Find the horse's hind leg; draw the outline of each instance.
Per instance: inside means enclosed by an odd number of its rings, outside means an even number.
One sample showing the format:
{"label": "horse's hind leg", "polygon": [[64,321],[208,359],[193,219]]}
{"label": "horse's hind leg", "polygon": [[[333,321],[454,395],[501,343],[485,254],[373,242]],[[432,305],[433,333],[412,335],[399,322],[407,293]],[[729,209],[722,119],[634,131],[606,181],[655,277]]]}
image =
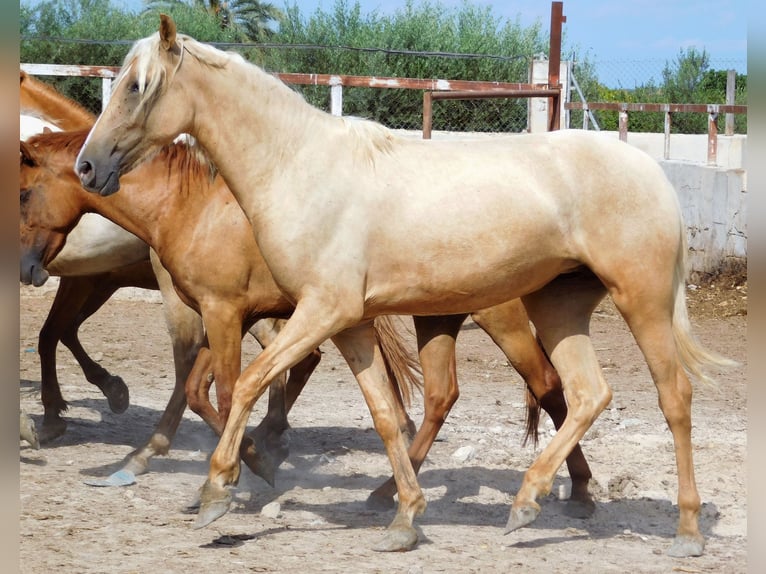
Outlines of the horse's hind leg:
{"label": "horse's hind leg", "polygon": [[[472,318],[493,340],[504,353],[512,365],[526,382],[528,403],[527,438],[533,436],[537,442],[537,425],[540,406],[550,415],[556,429],[560,428],[566,417],[568,410],[559,375],[551,364],[530,328],[528,315],[520,299],[515,299],[505,303],[473,313]],[[595,504],[588,489],[592,473],[578,442],[566,460],[572,484],[570,497],[565,508],[568,515],[579,518],[591,517],[595,509]]]}
{"label": "horse's hind leg", "polygon": [[691,413],[692,387],[679,359],[672,324],[674,299],[670,289],[652,295],[651,290],[655,285],[644,282],[642,288],[641,297],[630,298],[615,292],[613,299],[629,326],[646,360],[659,395],[659,404],[673,437],[678,475],[678,490],[679,524],[674,542],[668,552],[672,557],[698,556],[703,553],[705,543],[698,526],[700,499],[695,482],[692,451],[691,428]]}
{"label": "horse's hind leg", "polygon": [[403,433],[398,421],[396,400],[385,364],[371,323],[345,330],[334,336],[333,341],[343,355],[356,377],[373,418],[376,430],[383,441],[393,469],[399,498],[399,504],[395,518],[387,528],[384,537],[373,549],[380,551],[399,551],[411,549],[417,543],[417,534],[412,524],[414,518],[425,510],[426,502],[418,484],[415,471],[409,459]]}
{"label": "horse's hind leg", "polygon": [[66,422],[60,415],[67,410],[68,406],[62,395],[56,372],[56,348],[64,333],[72,325],[79,325],[82,321],[77,322],[77,318],[85,303],[96,288],[103,276],[85,276],[83,277],[62,277],[47,317],[40,331],[38,339],[38,349],[41,371],[41,397],[44,409],[43,422],[39,437],[41,443],[46,443],[62,435],[66,429]]}
{"label": "horse's hind leg", "polygon": [[589,321],[593,310],[604,295],[605,289],[599,280],[589,272],[561,276],[538,291],[523,298],[526,309],[562,381],[569,411],[557,433],[527,471],[512,506],[506,532],[512,531],[533,521],[539,513],[537,498],[550,492],[556,472],[600,413],[611,400],[611,392],[602,375],[589,334]]}
{"label": "horse's hind leg", "polygon": [[123,467],[137,475],[147,471],[150,459],[157,455],[167,454],[183,415],[187,403],[185,385],[201,347],[205,341],[203,324],[200,316],[182,302],[175,291],[169,274],[153,259],[154,273],[159,284],[163,300],[163,310],[172,345],[175,377],[175,383],[171,396],[161,417],[148,440],[127,457]]}
{"label": "horse's hind leg", "polygon": [[[431,317],[414,317],[418,348],[424,380],[424,419],[409,448],[408,452],[414,471],[418,472],[449,412],[459,396],[455,362],[455,340],[467,315],[454,315]],[[396,493],[396,483],[393,476],[371,493],[367,502],[369,506],[377,508],[389,508],[393,506],[393,497]]]}
{"label": "horse's hind leg", "polygon": [[96,280],[93,291],[85,302],[75,321],[66,327],[62,335],[61,342],[70,350],[80,366],[87,380],[92,384],[99,388],[107,399],[110,410],[118,415],[123,412],[129,407],[129,389],[121,377],[111,374],[104,368],[90,357],[81,345],[78,335],[78,331],[83,322],[101,308],[120,287],[105,277],[104,280]]}

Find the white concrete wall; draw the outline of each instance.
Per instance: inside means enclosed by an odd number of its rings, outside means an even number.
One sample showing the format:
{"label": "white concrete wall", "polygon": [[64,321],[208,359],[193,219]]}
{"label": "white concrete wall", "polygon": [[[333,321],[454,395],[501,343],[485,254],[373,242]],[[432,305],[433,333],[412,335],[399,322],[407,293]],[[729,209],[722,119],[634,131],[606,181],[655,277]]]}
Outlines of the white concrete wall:
{"label": "white concrete wall", "polygon": [[[669,159],[703,164],[707,164],[707,154],[708,136],[704,134],[670,134]],[[746,168],[747,135],[723,136],[719,135],[717,139],[717,157],[716,166],[726,168],[735,169]],[[629,131],[627,135],[627,143],[639,148],[658,160],[663,159],[664,149],[664,134],[658,133],[634,133]],[[601,131],[611,137],[618,138],[619,134],[615,131]]]}
{"label": "white concrete wall", "polygon": [[678,193],[684,220],[687,227],[687,238],[689,245],[689,265],[692,276],[745,270],[747,255],[747,179],[745,170],[712,167],[684,162],[663,160],[659,162]]}

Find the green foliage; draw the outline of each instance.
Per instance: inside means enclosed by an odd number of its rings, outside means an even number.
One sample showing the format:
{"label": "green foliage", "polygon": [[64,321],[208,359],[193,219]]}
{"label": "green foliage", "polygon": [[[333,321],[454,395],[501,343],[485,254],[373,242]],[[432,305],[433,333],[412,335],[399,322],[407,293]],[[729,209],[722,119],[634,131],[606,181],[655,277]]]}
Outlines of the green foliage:
{"label": "green foliage", "polygon": [[[666,63],[662,73],[662,83],[656,86],[652,81],[631,89],[609,89],[596,81],[588,84],[588,89],[584,90],[587,101],[638,103],[686,103],[691,104],[726,103],[726,70],[711,70],[709,53],[692,48],[680,51],[674,61]],[[708,115],[701,113],[673,113],[671,120],[671,133],[707,133]],[[664,132],[664,113],[644,112],[632,112],[629,117],[629,130],[633,132]],[[614,111],[594,111],[601,130],[618,130],[618,113]],[[736,79],[735,104],[746,104],[747,76],[739,74]],[[743,115],[735,115],[735,133],[747,133],[747,118]],[[718,117],[719,131],[723,130],[724,115]]]}
{"label": "green foliage", "polygon": [[[231,0],[222,2],[214,0],[145,0],[147,12],[165,11],[177,9],[190,9],[200,12],[206,12],[221,29],[227,31],[232,38],[239,42],[253,42],[266,41],[273,37],[275,27],[283,17],[283,13],[271,3],[254,0]],[[184,32],[196,37],[185,28]]]}
{"label": "green foliage", "polygon": [[[32,7],[22,5],[20,58],[22,62],[62,64],[119,66],[135,40],[149,35],[157,30],[158,11],[149,10],[139,15],[126,13],[112,5],[110,0],[48,0]],[[233,35],[220,29],[215,19],[204,12],[180,5],[166,8],[181,29],[205,41],[233,41]],[[47,79],[60,91],[97,114],[101,109],[101,84],[99,79],[75,77],[56,77]],[[123,43],[107,42],[115,39],[122,39]]]}
{"label": "green foliage", "polygon": [[[531,58],[548,50],[548,36],[539,21],[528,27],[494,16],[491,5],[464,0],[459,5],[446,5],[436,0],[410,0],[394,14],[363,13],[358,0],[336,0],[329,9],[318,9],[308,16],[301,13],[296,3],[286,4],[284,13],[269,3],[256,0],[145,0],[145,9],[138,15],[114,6],[110,0],[46,0],[34,5],[20,4],[21,62],[105,65],[119,66],[133,41],[156,31],[159,11],[171,14],[181,31],[207,43],[259,42],[238,48],[246,58],[271,71],[416,78],[527,82]],[[589,58],[579,58],[573,71],[587,101],[711,103],[725,103],[726,71],[710,69],[710,58],[706,50],[682,49],[674,61],[666,63],[659,85],[652,82],[629,89],[610,89],[601,84]],[[527,100],[437,101],[433,109],[435,129],[486,131],[520,131],[526,128]],[[416,90],[344,88],[343,114],[373,118],[393,127],[419,128],[422,121],[422,93]],[[61,91],[97,113],[101,109],[101,88],[99,79],[57,78],[51,80]],[[673,132],[704,133],[708,127],[706,114],[674,114]],[[664,115],[643,112],[630,115],[630,130],[661,132],[664,128]],[[323,86],[296,86],[313,105],[329,109],[329,90]],[[601,129],[616,130],[618,117],[616,112],[594,112]],[[736,103],[746,103],[747,76],[737,76]],[[747,133],[746,116],[736,115],[736,132]],[[570,126],[582,126],[582,112],[572,112]]]}
{"label": "green foliage", "polygon": [[[504,21],[494,16],[490,6],[478,6],[465,1],[459,7],[448,7],[438,2],[410,0],[403,8],[390,15],[381,16],[376,12],[363,15],[358,1],[337,0],[329,11],[318,10],[307,18],[303,17],[295,4],[288,6],[277,37],[281,42],[294,45],[323,47],[261,52],[258,61],[267,69],[285,71],[416,78],[482,80],[508,82],[527,82],[531,56],[546,50],[547,40],[539,23],[525,29],[516,22]],[[526,127],[526,101],[521,100],[477,106],[475,102],[451,101],[437,103],[434,108],[434,125],[442,129],[517,131]],[[344,93],[344,113],[371,118],[395,127],[417,128],[422,124],[422,96],[419,91],[346,89]],[[327,107],[327,94],[313,88],[301,89],[309,101],[321,107]],[[454,57],[458,53],[484,57]]]}

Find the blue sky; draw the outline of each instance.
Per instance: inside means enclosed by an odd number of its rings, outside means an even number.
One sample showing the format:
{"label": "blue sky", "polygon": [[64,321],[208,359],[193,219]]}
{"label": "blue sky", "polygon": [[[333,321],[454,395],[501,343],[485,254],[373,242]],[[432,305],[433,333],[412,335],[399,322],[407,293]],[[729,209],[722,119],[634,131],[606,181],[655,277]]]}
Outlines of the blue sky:
{"label": "blue sky", "polygon": [[[672,60],[679,51],[692,46],[705,49],[715,60],[746,60],[748,11],[747,0],[564,0],[565,25],[565,46],[576,47],[588,52],[594,59],[627,60],[659,59]],[[523,26],[540,20],[545,30],[549,29],[551,2],[543,0],[515,0],[507,1],[471,0],[476,4],[490,5],[497,16],[514,20],[518,17]],[[359,0],[363,12],[392,13],[405,5],[406,0]],[[309,15],[319,7],[328,10],[335,4],[335,0],[289,0],[299,6],[303,14]],[[130,7],[142,7],[141,0],[113,0]],[[439,0],[445,6],[459,6],[463,0]],[[285,6],[283,0],[271,0],[277,7]]]}
{"label": "blue sky", "polygon": [[[745,0],[564,0],[564,7],[564,43],[565,55],[575,49],[578,56],[587,56],[590,61],[605,63],[598,66],[600,79],[609,84],[619,83],[624,87],[632,87],[631,82],[640,83],[651,77],[657,79],[666,62],[674,62],[680,50],[692,47],[708,51],[713,69],[735,68],[739,73],[746,73],[748,15],[752,9]],[[544,30],[549,30],[551,2],[544,0],[512,0],[508,1],[470,0],[474,3],[490,5],[497,16],[513,20],[518,19],[523,26],[539,20]],[[405,5],[406,0],[359,0],[364,13],[376,11],[380,14],[392,13]],[[327,11],[334,6],[336,0],[288,0],[299,6],[302,14],[308,16],[319,7]],[[142,8],[142,0],[112,0],[117,4],[138,9]],[[440,0],[444,6],[459,6],[463,0]],[[278,8],[285,5],[284,0],[271,0]],[[609,77],[618,78],[610,82]]]}

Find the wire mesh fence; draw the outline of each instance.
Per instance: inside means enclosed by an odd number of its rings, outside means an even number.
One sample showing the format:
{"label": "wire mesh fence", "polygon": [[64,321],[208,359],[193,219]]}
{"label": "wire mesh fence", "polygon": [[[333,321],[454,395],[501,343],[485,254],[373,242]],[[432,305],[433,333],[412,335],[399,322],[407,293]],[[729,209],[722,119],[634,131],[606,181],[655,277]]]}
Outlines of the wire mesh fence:
{"label": "wire mesh fence", "polygon": [[[530,61],[528,57],[415,52],[392,50],[367,50],[343,48],[291,47],[276,46],[241,51],[242,55],[268,71],[281,72],[321,73],[402,78],[416,78],[524,83],[528,81]],[[343,87],[343,114],[375,120],[391,128],[412,130],[421,129],[423,108],[422,91],[397,88],[375,88]],[[524,102],[484,101],[441,102],[434,109],[434,129],[448,131],[515,132],[523,131],[527,125],[527,111]],[[321,109],[330,111],[330,96],[328,87],[295,85],[295,89],[302,93],[309,102]]]}
{"label": "wire mesh fence", "polygon": [[[496,56],[332,47],[265,45],[221,46],[226,49],[237,51],[250,61],[271,72],[296,72],[303,73],[524,83],[529,82],[532,58],[528,56]],[[579,85],[582,95],[570,86],[564,86],[570,101],[627,101],[649,103],[725,103],[725,89],[698,91],[697,96],[704,99],[695,101],[690,98],[680,100],[666,89],[664,74],[669,62],[657,60],[594,60],[571,65],[571,76]],[[433,106],[432,129],[438,131],[519,133],[529,129],[529,101],[525,99],[442,100]],[[376,120],[391,128],[417,130],[423,126],[423,90],[396,88],[343,87],[342,114]],[[53,80],[59,90],[97,112],[101,109],[101,87],[98,79],[90,78],[64,77]],[[675,113],[672,118],[671,133],[704,134],[708,130],[706,113]],[[664,113],[642,112],[631,114],[630,132],[664,132]],[[330,86],[294,84],[293,88],[302,93],[308,102],[321,109],[331,111]],[[618,111],[593,109],[589,128],[617,131],[619,122]],[[710,59],[710,70],[746,70],[746,62],[739,60]],[[746,76],[739,73],[734,104],[746,104]],[[573,110],[565,118],[567,127],[582,127],[583,111]],[[735,133],[747,133],[747,116],[739,113],[735,119]],[[723,132],[724,117],[719,117],[719,131]]]}
{"label": "wire mesh fence", "polygon": [[[573,68],[574,78],[582,84],[583,99],[574,91],[570,99],[574,101],[602,102],[609,101],[644,103],[747,104],[746,59],[709,58],[705,67],[690,72],[686,69],[682,72],[671,62],[656,59],[636,60],[592,60],[582,67],[575,64]],[[706,114],[681,112],[673,114],[670,129],[672,134],[704,134],[708,129]],[[632,113],[630,121],[630,132],[664,132],[664,114],[655,112]],[[591,126],[604,130],[617,131],[619,122],[618,112],[610,110],[592,110]],[[726,74],[727,70],[735,70],[737,74],[733,101],[726,102]],[[738,113],[734,119],[734,133],[747,134],[747,115]],[[583,124],[582,111],[574,111],[569,115],[570,126],[579,127]],[[723,133],[725,118],[721,116],[717,119],[718,129]]]}

